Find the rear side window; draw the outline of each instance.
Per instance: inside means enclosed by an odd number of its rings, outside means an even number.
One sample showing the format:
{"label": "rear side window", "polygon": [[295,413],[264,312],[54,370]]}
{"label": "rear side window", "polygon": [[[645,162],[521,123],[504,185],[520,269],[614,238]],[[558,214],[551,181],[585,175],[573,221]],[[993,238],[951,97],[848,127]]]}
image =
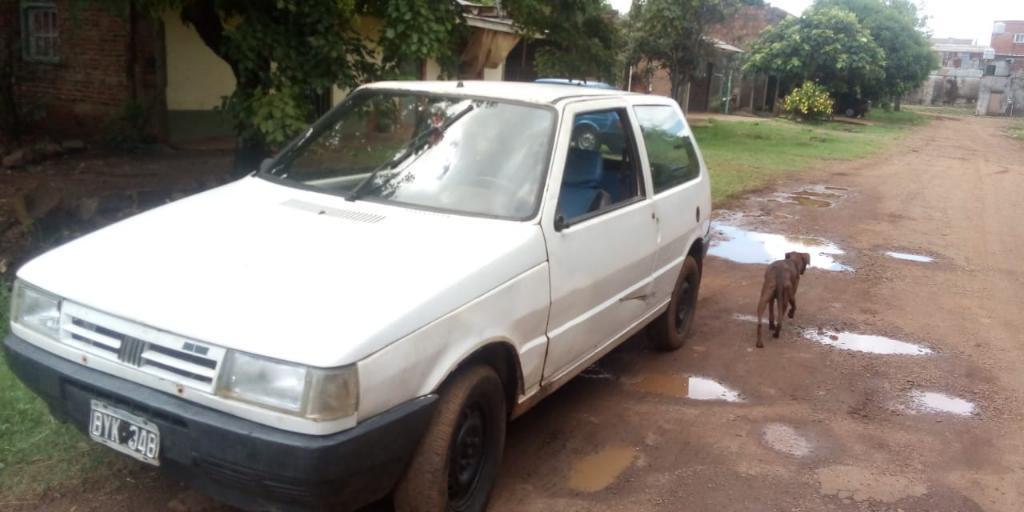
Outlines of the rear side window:
{"label": "rear side window", "polygon": [[681,117],[674,107],[666,106],[636,106],[635,112],[640,125],[652,173],[653,187],[655,194],[698,178],[700,174],[700,169],[692,139],[685,126]]}

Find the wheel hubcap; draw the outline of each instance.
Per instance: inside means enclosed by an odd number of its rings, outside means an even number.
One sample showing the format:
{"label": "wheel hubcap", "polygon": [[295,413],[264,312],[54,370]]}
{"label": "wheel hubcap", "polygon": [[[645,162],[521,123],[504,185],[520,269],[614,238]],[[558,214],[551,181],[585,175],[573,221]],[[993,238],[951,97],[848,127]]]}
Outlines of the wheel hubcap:
{"label": "wheel hubcap", "polygon": [[449,500],[455,510],[460,510],[469,501],[472,496],[485,462],[485,432],[484,412],[479,403],[468,405],[462,410],[454,441],[449,458],[448,490]]}
{"label": "wheel hubcap", "polygon": [[591,150],[596,149],[597,138],[593,133],[587,132],[580,135],[578,141],[578,146],[582,149],[587,150]]}

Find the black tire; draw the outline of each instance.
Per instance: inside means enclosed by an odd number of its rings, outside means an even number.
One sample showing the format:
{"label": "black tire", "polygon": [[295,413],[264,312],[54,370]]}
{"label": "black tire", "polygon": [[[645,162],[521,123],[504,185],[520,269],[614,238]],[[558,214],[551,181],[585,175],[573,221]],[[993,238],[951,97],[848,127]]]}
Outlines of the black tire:
{"label": "black tire", "polygon": [[505,397],[501,381],[493,369],[484,364],[463,369],[441,388],[438,407],[403,478],[395,489],[393,500],[396,512],[475,512],[485,510],[499,467],[505,439],[506,413]]}
{"label": "black tire", "polygon": [[681,270],[673,291],[667,310],[650,324],[648,334],[654,347],[666,351],[675,350],[683,346],[692,328],[693,320],[695,315],[701,278],[698,264],[692,256],[687,256],[683,263]]}

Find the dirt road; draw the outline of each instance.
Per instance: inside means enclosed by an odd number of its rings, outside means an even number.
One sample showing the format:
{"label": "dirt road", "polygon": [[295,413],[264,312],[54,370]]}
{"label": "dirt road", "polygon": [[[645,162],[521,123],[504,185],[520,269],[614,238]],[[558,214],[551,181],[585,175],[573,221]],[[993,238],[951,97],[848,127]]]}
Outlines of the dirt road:
{"label": "dirt road", "polygon": [[[939,119],[915,132],[884,157],[853,163],[825,163],[819,170],[730,206],[734,215],[719,211],[720,254],[735,259],[756,260],[761,252],[816,244],[812,262],[832,269],[811,268],[802,279],[795,321],[786,318],[781,339],[768,339],[766,349],[754,349],[753,313],[764,267],[712,256],[706,264],[696,325],[689,346],[669,354],[650,352],[641,338],[629,342],[510,426],[504,465],[491,510],[754,511],[794,510],[1017,511],[1024,509],[1024,278],[1020,263],[1024,248],[1024,145],[1006,137],[1001,119]],[[204,501],[149,473],[125,472],[132,482],[83,495],[72,493],[41,505],[45,509],[205,509]],[[931,263],[892,259],[886,250],[931,256]],[[892,337],[893,341],[846,337],[845,332]],[[797,198],[778,193],[807,190]]]}
{"label": "dirt road", "polygon": [[[671,355],[647,351],[641,339],[627,344],[530,413],[511,427],[505,466],[493,503],[493,510],[714,510],[718,511],[841,510],[1018,511],[1024,509],[1024,302],[1024,212],[1024,145],[1007,138],[1001,120],[963,118],[936,120],[883,157],[851,164],[824,164],[821,170],[779,187],[775,192],[807,190],[808,201],[767,192],[729,206],[742,215],[721,215],[719,253],[735,259],[751,259],[751,247],[725,237],[747,234],[730,226],[792,236],[787,240],[752,234],[771,249],[816,243],[806,236],[825,238],[846,254],[834,256],[840,271],[809,270],[801,282],[796,320],[786,319],[780,340],[768,339],[766,349],[754,349],[754,313],[764,266],[711,257],[706,264],[696,327],[689,346]],[[810,340],[807,336],[833,344],[866,341],[837,336],[840,331],[889,336],[919,347],[874,340],[861,348],[909,354],[883,354],[841,349]],[[742,402],[692,400],[685,396],[707,391],[706,382],[686,380],[686,375],[711,378],[741,395]],[[886,250],[933,256],[932,264],[897,259],[885,255]],[[933,411],[928,404],[965,414]]]}

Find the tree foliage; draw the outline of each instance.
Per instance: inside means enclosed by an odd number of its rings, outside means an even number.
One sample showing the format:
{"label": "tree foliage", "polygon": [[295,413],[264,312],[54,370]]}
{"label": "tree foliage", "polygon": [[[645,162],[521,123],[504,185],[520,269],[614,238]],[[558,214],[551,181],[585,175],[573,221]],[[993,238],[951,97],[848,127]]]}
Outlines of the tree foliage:
{"label": "tree foliage", "polygon": [[464,27],[461,8],[455,0],[76,0],[77,4],[100,4],[116,11],[134,10],[156,16],[168,11],[178,13],[184,23],[194,28],[206,46],[229,65],[236,81],[236,89],[223,105],[233,121],[243,147],[235,166],[243,171],[251,170],[270,147],[281,145],[307,126],[314,116],[316,100],[333,87],[348,89],[370,80],[397,76],[402,63],[430,58],[449,63],[453,62],[454,44]]}
{"label": "tree foliage", "polygon": [[634,0],[627,26],[628,47],[627,52],[631,63],[645,62],[666,71],[670,80],[672,97],[678,100],[682,84],[696,76],[702,62],[710,56],[714,48],[713,43],[705,36],[710,25],[722,22],[744,2],[740,0]]}
{"label": "tree foliage", "polygon": [[614,82],[619,74],[619,53],[621,46],[621,36],[618,26],[614,23],[612,11],[605,0],[503,0],[502,5],[527,37],[537,41],[536,65],[541,74],[557,77],[580,79],[596,79]]}
{"label": "tree foliage", "polygon": [[884,78],[885,53],[875,42],[870,32],[860,25],[855,15],[845,10],[832,7],[813,6],[798,18],[789,18],[765,32],[751,48],[746,66],[747,70],[771,73],[795,82],[811,81],[823,85],[835,95],[848,94],[859,95]]}
{"label": "tree foliage", "polygon": [[815,6],[843,8],[853,13],[861,25],[869,31],[877,45],[882,48],[886,57],[883,77],[878,81],[866,87],[865,96],[871,99],[884,99],[896,101],[905,94],[920,85],[938,65],[937,57],[933,51],[927,36],[923,31],[925,18],[919,16],[916,6],[907,0],[817,0]]}

